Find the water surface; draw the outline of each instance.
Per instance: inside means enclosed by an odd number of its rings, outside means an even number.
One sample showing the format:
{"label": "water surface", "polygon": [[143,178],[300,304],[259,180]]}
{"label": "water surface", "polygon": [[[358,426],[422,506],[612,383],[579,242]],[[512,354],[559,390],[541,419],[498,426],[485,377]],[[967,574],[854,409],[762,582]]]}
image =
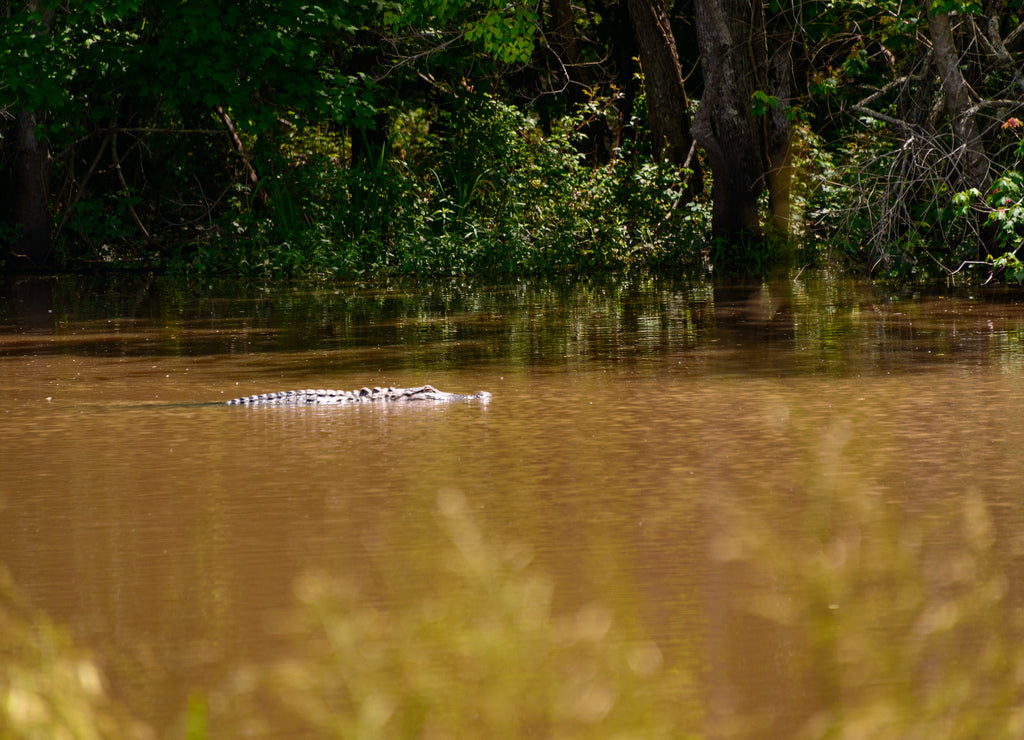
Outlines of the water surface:
{"label": "water surface", "polygon": [[[158,737],[183,737],[187,723],[207,725],[209,736],[292,737],[588,736],[695,737],[1013,737],[1021,722],[1024,628],[1021,611],[1024,516],[1020,479],[1024,313],[1012,293],[900,295],[856,283],[804,276],[772,284],[725,288],[649,279],[487,287],[460,285],[185,297],[145,286],[86,299],[67,285],[19,283],[0,306],[0,449],[0,564],[38,617],[62,625],[101,670],[110,699]],[[223,400],[264,390],[425,384],[456,392],[492,391],[491,404],[285,408],[229,408]]]}

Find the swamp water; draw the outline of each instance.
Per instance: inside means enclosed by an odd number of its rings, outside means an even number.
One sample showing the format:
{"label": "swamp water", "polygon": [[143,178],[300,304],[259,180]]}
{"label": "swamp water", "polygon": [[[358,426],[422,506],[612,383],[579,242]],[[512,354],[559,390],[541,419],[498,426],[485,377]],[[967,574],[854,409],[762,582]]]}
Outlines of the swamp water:
{"label": "swamp water", "polygon": [[[1019,737],[1024,727],[1024,423],[1024,307],[1013,294],[892,295],[862,284],[806,276],[771,284],[720,289],[650,279],[513,286],[359,289],[188,299],[141,286],[82,300],[69,286],[29,281],[9,286],[0,314],[0,737],[53,737],[62,726],[83,737],[230,738],[546,738]],[[227,398],[269,390],[427,384],[450,392],[492,391],[492,403],[299,408],[226,406]]]}

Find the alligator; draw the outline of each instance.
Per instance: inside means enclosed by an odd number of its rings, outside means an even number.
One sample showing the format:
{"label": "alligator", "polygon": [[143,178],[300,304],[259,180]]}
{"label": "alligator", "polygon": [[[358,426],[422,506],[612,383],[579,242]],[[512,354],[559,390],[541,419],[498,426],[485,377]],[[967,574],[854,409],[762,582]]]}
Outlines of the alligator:
{"label": "alligator", "polygon": [[478,400],[485,404],[493,397],[491,393],[483,391],[470,395],[464,395],[442,392],[429,385],[408,388],[378,387],[361,389],[352,391],[319,389],[313,390],[295,390],[253,395],[231,399],[225,403],[232,405],[288,405],[366,403],[402,403],[420,401],[449,402],[454,401],[471,401]]}

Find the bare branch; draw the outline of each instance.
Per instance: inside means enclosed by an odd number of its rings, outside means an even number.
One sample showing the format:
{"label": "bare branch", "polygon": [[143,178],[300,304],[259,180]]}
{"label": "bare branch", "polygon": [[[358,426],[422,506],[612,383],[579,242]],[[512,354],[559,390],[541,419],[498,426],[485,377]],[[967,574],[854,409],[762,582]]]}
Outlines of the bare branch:
{"label": "bare branch", "polygon": [[111,139],[112,133],[108,131],[81,182],[78,186],[64,210],[62,218],[54,234],[54,240],[58,237],[83,194],[86,186],[94,173]]}
{"label": "bare branch", "polygon": [[418,53],[398,58],[394,64],[372,78],[375,83],[379,83],[391,75],[404,67],[409,66],[420,60],[428,58],[448,48],[464,38],[464,34],[459,33],[435,46]]}
{"label": "bare branch", "polygon": [[1024,76],[1013,60],[999,34],[999,19],[994,14],[989,20],[987,26],[988,37],[978,33],[978,37],[985,40],[990,54],[996,58],[1001,65],[1010,70],[1013,77],[1013,83],[1017,90],[1024,93]]}
{"label": "bare branch", "polygon": [[912,78],[909,76],[901,76],[880,88],[865,98],[864,98],[857,104],[861,106],[866,106],[894,89],[904,84]]}
{"label": "bare branch", "polygon": [[1024,22],[1004,38],[1004,46],[1010,49],[1015,49],[1018,43],[1024,40]]}
{"label": "bare branch", "polygon": [[995,100],[982,100],[964,111],[963,115],[966,117],[973,116],[984,109],[999,108],[1005,108],[1011,110],[1024,107],[1024,100],[1000,99]]}
{"label": "bare branch", "polygon": [[[121,166],[121,162],[117,152],[117,131],[115,128],[110,135],[111,154],[114,164],[114,168],[118,178],[126,194],[131,192],[128,184],[125,179]],[[142,235],[147,241],[151,241],[152,238],[148,231],[129,200],[126,204],[130,216]]]}
{"label": "bare branch", "polygon": [[858,103],[857,105],[851,106],[851,110],[862,115],[895,127],[908,134],[912,133],[915,127],[906,121],[888,115],[874,110]]}

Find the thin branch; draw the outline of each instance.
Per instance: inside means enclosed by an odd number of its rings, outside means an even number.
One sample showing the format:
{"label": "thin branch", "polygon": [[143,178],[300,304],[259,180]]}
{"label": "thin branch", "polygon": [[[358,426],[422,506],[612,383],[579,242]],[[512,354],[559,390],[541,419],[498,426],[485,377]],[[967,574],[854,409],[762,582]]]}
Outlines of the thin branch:
{"label": "thin branch", "polygon": [[1019,40],[1024,39],[1024,23],[1020,24],[1020,25],[1004,38],[1003,42],[1005,47],[1010,48],[1014,48]]}
{"label": "thin branch", "polygon": [[126,133],[158,133],[191,134],[218,135],[224,133],[218,129],[182,129],[170,128],[148,127],[136,127],[134,128],[121,128],[117,130]]}
{"label": "thin branch", "polygon": [[377,83],[381,82],[395,72],[420,60],[428,58],[448,48],[464,38],[464,33],[460,33],[445,41],[436,46],[412,55],[400,57],[396,63],[379,74],[373,77],[373,82]]}
{"label": "thin branch", "polygon": [[[121,165],[120,159],[117,153],[117,129],[115,128],[111,134],[111,153],[118,179],[124,189],[126,194],[130,193],[130,189],[124,177]],[[133,221],[146,240],[151,242],[152,238],[129,200],[126,204]]]}
{"label": "thin branch", "polygon": [[860,101],[857,105],[865,106],[875,101],[875,100],[891,91],[892,89],[901,85],[912,79],[911,76],[902,76],[888,83]]}
{"label": "thin branch", "polygon": [[54,237],[55,240],[59,236],[75,207],[81,198],[90,179],[94,173],[111,139],[112,134],[109,130],[103,139],[99,148],[81,182],[64,210],[61,220],[55,232]]}
{"label": "thin branch", "polygon": [[1024,106],[1024,100],[1002,99],[997,99],[993,100],[982,100],[964,111],[963,116],[974,116],[983,109],[996,108],[1007,108],[1011,110]]}
{"label": "thin branch", "polygon": [[246,150],[244,144],[232,119],[225,109],[221,106],[217,106],[215,110],[227,130],[233,149],[242,161],[244,169],[255,199],[258,206],[262,207],[266,206],[266,191],[260,188],[260,179],[252,163],[252,159]]}
{"label": "thin branch", "polygon": [[1003,66],[1009,69],[1013,77],[1013,84],[1020,92],[1024,93],[1024,77],[1012,58],[999,34],[999,18],[994,15],[989,20],[987,26],[987,37],[976,29],[978,37],[984,40],[990,54]]}
{"label": "thin branch", "polygon": [[874,110],[859,104],[851,106],[851,110],[862,115],[896,127],[907,133],[911,133],[916,129],[913,125],[905,121]]}
{"label": "thin branch", "polygon": [[[137,134],[158,133],[181,134],[221,135],[223,131],[219,129],[184,129],[149,127],[136,127],[115,129],[119,132]],[[92,138],[99,133],[103,133],[105,136],[116,128],[90,132],[71,143],[68,147],[53,155],[54,160],[61,160],[79,145]]]}

